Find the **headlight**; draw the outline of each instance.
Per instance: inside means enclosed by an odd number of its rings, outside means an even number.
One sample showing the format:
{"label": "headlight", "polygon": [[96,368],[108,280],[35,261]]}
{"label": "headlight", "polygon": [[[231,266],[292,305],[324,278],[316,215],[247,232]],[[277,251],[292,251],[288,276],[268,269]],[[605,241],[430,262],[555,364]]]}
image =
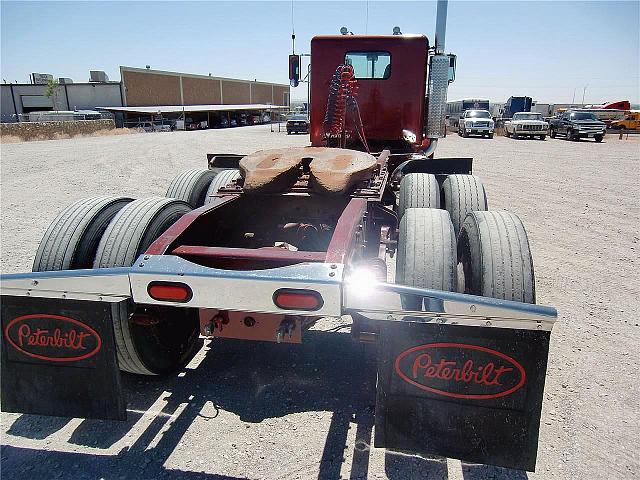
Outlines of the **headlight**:
{"label": "headlight", "polygon": [[493,120],[489,120],[489,125],[490,127],[494,127],[494,122]]}
{"label": "headlight", "polygon": [[465,126],[468,127],[472,127],[473,125],[473,121],[465,121]]}

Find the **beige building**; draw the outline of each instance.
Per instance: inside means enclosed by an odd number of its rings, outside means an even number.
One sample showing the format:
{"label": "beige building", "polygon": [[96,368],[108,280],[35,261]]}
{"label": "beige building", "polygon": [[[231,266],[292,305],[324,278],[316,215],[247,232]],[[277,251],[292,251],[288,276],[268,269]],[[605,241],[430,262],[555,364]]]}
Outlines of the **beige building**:
{"label": "beige building", "polygon": [[276,106],[289,106],[289,85],[198,75],[120,66],[124,106],[132,107],[208,105],[236,105],[269,104]]}

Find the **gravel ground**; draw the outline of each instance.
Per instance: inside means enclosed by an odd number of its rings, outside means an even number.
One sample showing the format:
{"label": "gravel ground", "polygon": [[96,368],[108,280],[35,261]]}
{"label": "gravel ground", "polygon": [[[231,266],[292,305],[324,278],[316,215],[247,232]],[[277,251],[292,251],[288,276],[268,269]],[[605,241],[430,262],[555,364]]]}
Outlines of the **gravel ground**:
{"label": "gravel ground", "polygon": [[[320,323],[301,346],[226,341],[207,345],[182,374],[163,379],[123,377],[129,401],[129,420],[114,422],[2,414],[2,473],[8,478],[183,478],[188,479],[287,478],[492,479],[639,478],[640,460],[637,444],[640,433],[639,279],[638,264],[640,209],[639,195],[640,143],[637,137],[622,142],[611,134],[601,144],[560,140],[464,139],[452,135],[442,141],[437,156],[474,156],[474,171],[484,179],[491,209],[510,209],[522,218],[528,231],[535,261],[538,303],[557,306],[560,318],[553,331],[540,434],[536,474],[462,463],[456,460],[402,455],[368,447],[372,437],[375,379],[374,353],[370,347],[352,343],[348,334],[325,332],[336,323]],[[57,212],[76,199],[101,193],[126,194],[136,197],[163,195],[171,178],[184,169],[206,165],[205,152],[248,153],[261,148],[308,144],[308,137],[269,132],[266,126],[214,131],[143,134],[1,145],[2,273],[29,271],[40,238]]]}

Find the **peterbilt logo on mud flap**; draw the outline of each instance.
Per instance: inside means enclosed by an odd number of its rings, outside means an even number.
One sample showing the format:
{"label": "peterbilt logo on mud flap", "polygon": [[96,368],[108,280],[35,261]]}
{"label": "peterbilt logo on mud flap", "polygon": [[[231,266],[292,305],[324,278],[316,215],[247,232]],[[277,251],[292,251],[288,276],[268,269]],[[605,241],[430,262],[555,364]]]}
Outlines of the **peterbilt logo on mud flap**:
{"label": "peterbilt logo on mud flap", "polygon": [[6,326],[4,333],[7,342],[16,350],[23,354],[36,359],[51,362],[74,362],[89,359],[98,353],[102,346],[102,340],[96,331],[79,320],[59,315],[45,314],[31,314],[18,317],[10,321]]}
{"label": "peterbilt logo on mud flap", "polygon": [[495,350],[481,346],[457,343],[433,343],[413,347],[402,352],[395,360],[395,373],[404,381],[418,388],[431,393],[447,397],[476,400],[484,400],[502,397],[512,394],[524,386],[526,379],[525,371],[521,364],[509,356]]}

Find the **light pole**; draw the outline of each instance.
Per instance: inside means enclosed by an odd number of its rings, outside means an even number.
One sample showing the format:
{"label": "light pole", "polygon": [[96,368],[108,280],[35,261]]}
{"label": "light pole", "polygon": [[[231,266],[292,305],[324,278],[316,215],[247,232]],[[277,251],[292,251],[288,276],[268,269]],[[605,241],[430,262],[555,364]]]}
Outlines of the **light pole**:
{"label": "light pole", "polygon": [[583,87],[582,105],[584,108],[585,102],[585,96],[586,90],[588,86],[588,83],[587,85]]}

